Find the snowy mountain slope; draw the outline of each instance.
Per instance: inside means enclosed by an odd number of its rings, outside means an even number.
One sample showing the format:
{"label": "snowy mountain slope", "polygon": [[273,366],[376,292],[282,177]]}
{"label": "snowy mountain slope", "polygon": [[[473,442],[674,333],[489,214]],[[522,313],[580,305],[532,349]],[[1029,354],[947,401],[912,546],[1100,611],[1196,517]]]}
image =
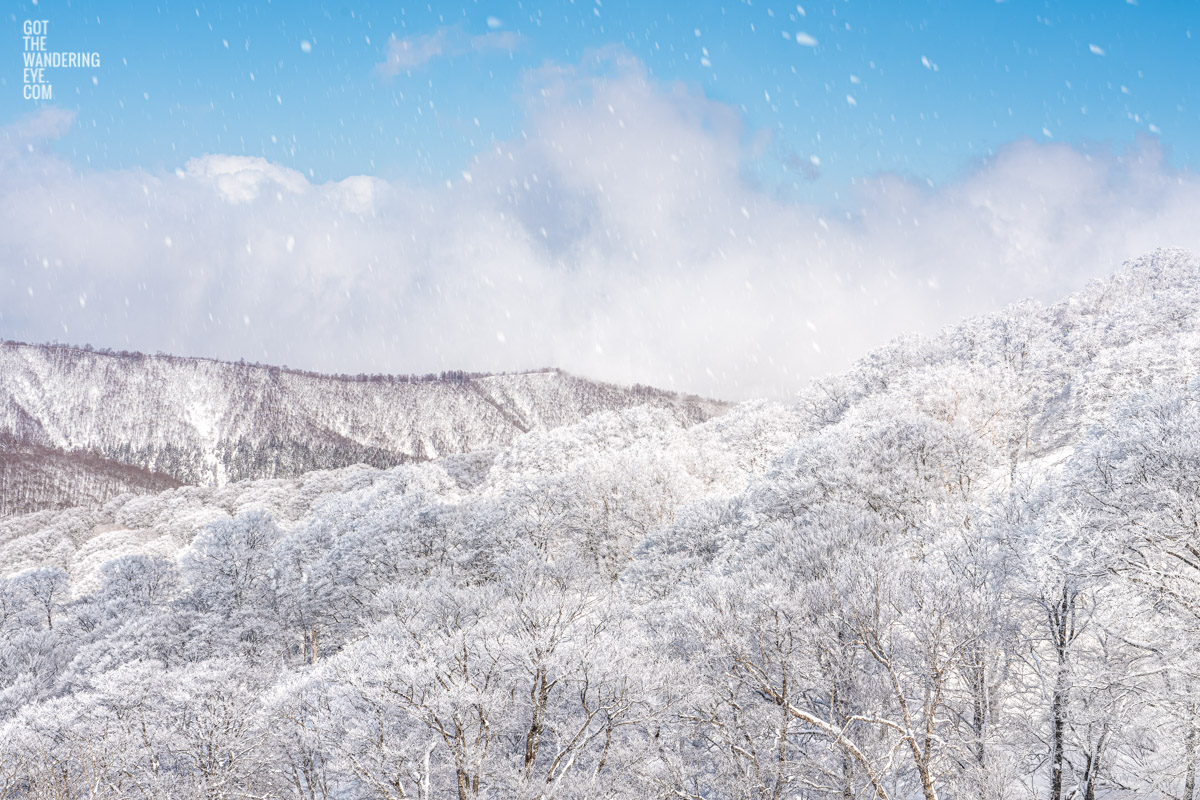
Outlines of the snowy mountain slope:
{"label": "snowy mountain slope", "polygon": [[[1161,250],[1052,307],[1026,303],[960,324],[931,339],[904,338],[867,356],[847,373],[814,382],[791,404],[748,402],[699,424],[674,409],[640,405],[520,434],[492,453],[174,490],[0,521],[0,749],[19,797],[74,796],[92,786],[132,781],[162,796],[340,797],[744,798],[872,796],[876,798],[1192,797],[1200,766],[1197,668],[1200,567],[1195,558],[1200,522],[1200,261],[1184,251]],[[488,395],[524,424],[532,411],[494,387]]]}
{"label": "snowy mountain slope", "polygon": [[959,413],[974,415],[972,423],[995,440],[1006,434],[1038,453],[1077,441],[1088,427],[1107,418],[1114,397],[1161,383],[1182,385],[1200,372],[1200,263],[1195,255],[1180,249],[1163,248],[1131,261],[1109,280],[1099,281],[1061,302],[1045,307],[1032,301],[1016,304],[1001,312],[970,319],[931,338],[903,337],[865,357],[846,373],[815,381],[797,397],[797,404],[815,430],[863,414],[874,414],[890,395],[906,397],[924,413],[952,420]]}
{"label": "snowy mountain slope", "polygon": [[381,467],[448,454],[486,450],[505,445],[521,432],[572,423],[600,410],[625,408],[645,403],[670,409],[695,422],[725,410],[723,404],[640,387],[626,388],[589,381],[555,371],[508,375],[354,379],[198,359],[102,353],[74,348],[1,343],[0,348],[0,430],[17,441],[72,452],[82,452],[166,475],[187,484],[216,485],[247,478],[297,475],[309,470],[363,463]]}

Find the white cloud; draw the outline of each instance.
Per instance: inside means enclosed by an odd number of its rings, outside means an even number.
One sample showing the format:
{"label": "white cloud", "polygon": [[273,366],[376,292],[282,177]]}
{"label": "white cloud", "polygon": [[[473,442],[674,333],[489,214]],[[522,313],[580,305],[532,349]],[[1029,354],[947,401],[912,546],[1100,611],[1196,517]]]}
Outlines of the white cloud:
{"label": "white cloud", "polygon": [[0,129],[0,158],[28,149],[35,143],[56,139],[67,130],[74,120],[76,112],[52,106],[45,106],[37,112],[25,115],[13,123]]}
{"label": "white cloud", "polygon": [[234,204],[249,202],[257,198],[264,187],[273,186],[294,193],[302,192],[310,186],[304,176],[298,171],[270,163],[264,158],[216,154],[190,159],[182,171],[183,176],[211,183],[223,199]]}
{"label": "white cloud", "polygon": [[[1122,153],[1027,141],[1015,143],[938,189],[892,174],[860,182],[839,209],[796,205],[744,180],[745,139],[739,113],[688,88],[651,81],[637,61],[618,50],[601,53],[598,68],[550,66],[529,76],[526,138],[493,146],[468,166],[471,178],[437,190],[361,176],[315,185],[295,170],[255,158],[209,155],[192,160],[177,174],[136,171],[76,171],[43,150],[20,147],[0,162],[1,337],[260,360],[337,372],[422,372],[446,369],[500,370],[552,365],[603,379],[654,384],[728,397],[789,394],[811,376],[843,368],[867,349],[907,330],[927,331],[1027,296],[1052,300],[1117,267],[1122,260],[1163,244],[1200,248],[1194,208],[1200,207],[1200,175],[1170,168],[1153,138]],[[22,122],[30,130],[59,130],[53,119]]]}
{"label": "white cloud", "polygon": [[398,37],[394,34],[389,38],[385,60],[376,66],[376,71],[386,77],[393,77],[401,71],[423,67],[435,58],[459,55],[469,52],[513,51],[519,46],[520,38],[516,33],[510,31],[490,30],[483,34],[468,36],[459,26],[444,26],[431,33]]}

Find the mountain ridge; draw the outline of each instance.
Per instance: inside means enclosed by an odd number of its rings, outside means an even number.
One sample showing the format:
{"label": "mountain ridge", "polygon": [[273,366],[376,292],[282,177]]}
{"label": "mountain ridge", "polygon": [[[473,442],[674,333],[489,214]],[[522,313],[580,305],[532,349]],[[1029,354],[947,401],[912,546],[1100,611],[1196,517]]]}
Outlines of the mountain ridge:
{"label": "mountain ridge", "polygon": [[727,404],[641,386],[626,387],[580,378],[554,368],[512,373],[445,372],[438,375],[329,375],[282,367],[178,356],[106,351],[60,344],[42,345],[0,341],[0,431],[17,443],[68,453],[79,453],[166,476],[184,484],[219,485],[243,479],[281,477],[361,463],[380,468],[447,455],[494,449],[531,430],[573,423],[592,413],[646,404],[670,409],[693,422],[724,412]]}

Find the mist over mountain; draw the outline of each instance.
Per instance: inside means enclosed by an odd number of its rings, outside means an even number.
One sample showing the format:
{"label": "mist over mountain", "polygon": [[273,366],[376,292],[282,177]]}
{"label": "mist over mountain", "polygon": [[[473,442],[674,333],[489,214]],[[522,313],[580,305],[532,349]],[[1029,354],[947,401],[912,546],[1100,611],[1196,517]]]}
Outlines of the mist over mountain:
{"label": "mist over mountain", "polygon": [[[1197,682],[1200,507],[1200,260],[1181,250],[1158,250],[1052,307],[1026,302],[925,337],[903,337],[861,359],[850,372],[814,382],[790,403],[745,402],[716,417],[677,400],[616,404],[571,422],[531,407],[533,390],[598,391],[555,374],[470,379],[532,431],[488,427],[491,451],[234,482],[219,481],[0,520],[0,797],[528,798],[1012,798],[1193,797],[1200,763],[1200,686]],[[87,397],[94,375],[147,402],[139,411],[116,410],[113,430],[149,409],[173,408],[157,442],[204,428],[185,416],[202,396],[236,438],[254,431],[253,399],[311,391],[364,404],[377,392],[467,399],[475,389],[443,381],[375,384],[176,359],[121,360],[110,356],[9,346],[6,364],[32,360],[69,397]],[[441,420],[442,428],[371,428],[353,440],[371,448],[394,442],[473,442],[445,417],[394,416],[390,420]],[[62,410],[37,416],[45,436],[65,436]],[[324,429],[352,430],[348,412],[330,411]],[[90,442],[88,422],[54,444]],[[185,394],[188,385],[225,387]]]}
{"label": "mist over mountain", "polygon": [[[521,433],[574,423],[595,412],[647,404],[672,410],[690,421],[701,421],[724,411],[725,404],[641,387],[626,388],[578,378],[556,370],[498,375],[452,373],[435,376],[329,376],[259,365],[0,342],[0,434],[22,449],[22,462],[44,473],[39,493],[13,487],[4,493],[10,513],[107,499],[120,491],[159,490],[175,484],[216,485],[251,478],[295,476],[311,470],[363,464],[382,467],[458,453],[479,452],[507,445]],[[0,450],[0,464],[12,463],[17,450]],[[12,467],[2,468],[0,480],[16,482]]]}

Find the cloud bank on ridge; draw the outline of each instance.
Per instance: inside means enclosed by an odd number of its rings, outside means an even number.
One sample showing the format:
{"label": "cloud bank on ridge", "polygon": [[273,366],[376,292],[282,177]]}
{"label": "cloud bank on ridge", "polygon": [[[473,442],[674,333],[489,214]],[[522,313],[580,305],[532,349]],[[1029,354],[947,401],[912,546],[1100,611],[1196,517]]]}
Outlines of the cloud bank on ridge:
{"label": "cloud bank on ridge", "polygon": [[1200,174],[1171,168],[1155,140],[1143,140],[1126,152],[1017,141],[939,188],[892,174],[858,182],[841,210],[796,204],[744,178],[745,135],[736,111],[685,86],[655,82],[634,58],[610,50],[579,67],[547,66],[527,79],[527,136],[481,151],[460,177],[443,187],[409,185],[362,176],[316,185],[298,171],[258,158],[217,154],[197,156],[172,173],[79,170],[49,151],[46,144],[71,124],[68,113],[52,108],[0,131],[0,337],[266,361],[332,372],[426,372],[446,369],[509,370],[551,365],[600,379],[647,383],[728,398],[789,395],[810,377],[842,369],[863,352],[906,330],[926,331],[1028,296],[1051,300],[1113,270],[1124,259],[1163,244],[1200,248]]}

